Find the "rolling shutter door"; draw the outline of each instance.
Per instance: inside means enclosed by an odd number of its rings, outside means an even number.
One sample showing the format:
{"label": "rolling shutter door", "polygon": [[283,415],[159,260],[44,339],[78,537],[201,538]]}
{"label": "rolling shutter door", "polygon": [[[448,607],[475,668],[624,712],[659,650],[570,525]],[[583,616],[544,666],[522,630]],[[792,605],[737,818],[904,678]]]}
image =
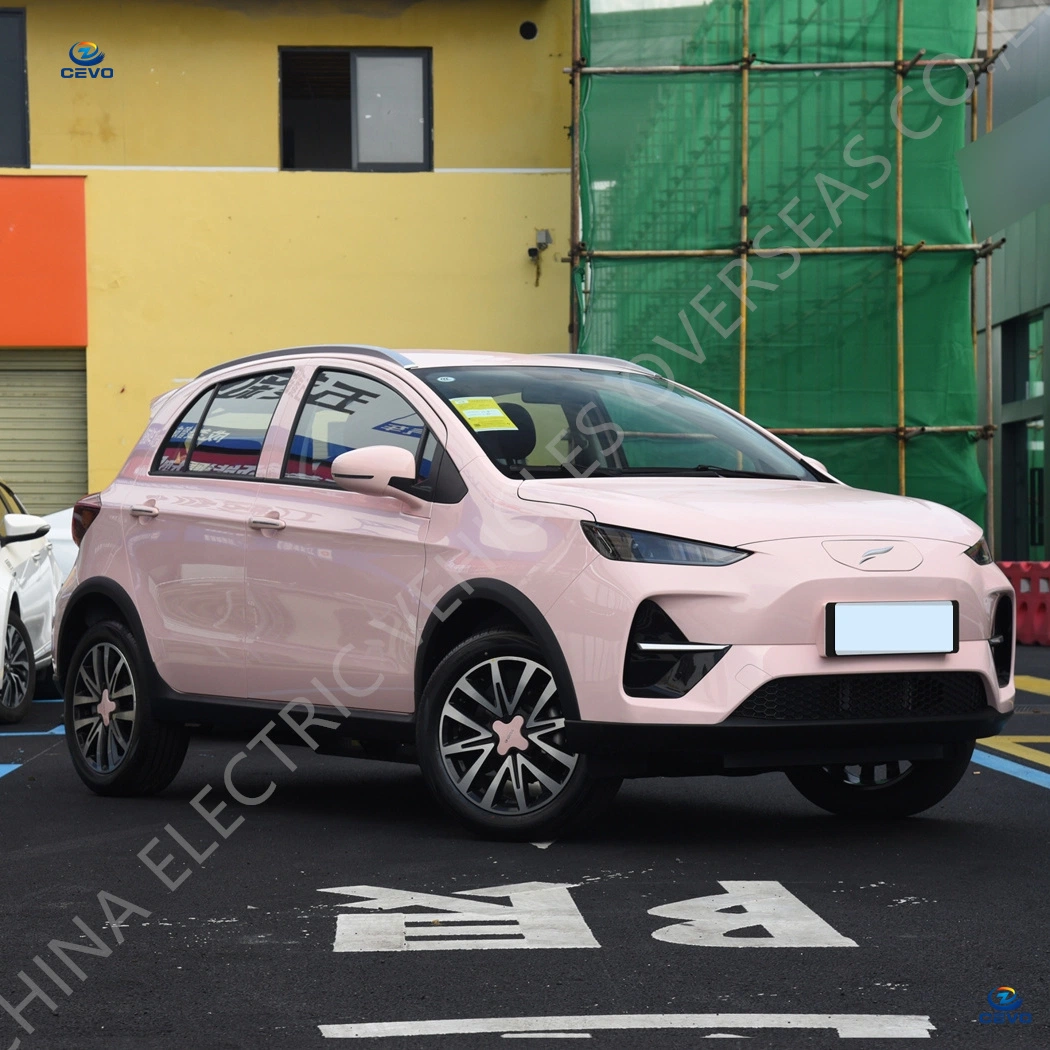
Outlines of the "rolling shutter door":
{"label": "rolling shutter door", "polygon": [[44,514],[71,506],[87,492],[87,430],[85,356],[84,350],[0,350],[0,473],[31,513]]}

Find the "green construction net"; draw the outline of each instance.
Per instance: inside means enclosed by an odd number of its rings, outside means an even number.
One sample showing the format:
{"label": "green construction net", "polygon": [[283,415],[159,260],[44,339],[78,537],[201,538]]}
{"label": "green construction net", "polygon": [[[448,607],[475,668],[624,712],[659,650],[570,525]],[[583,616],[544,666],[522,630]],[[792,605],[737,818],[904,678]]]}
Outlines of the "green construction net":
{"label": "green construction net", "polygon": [[[896,2],[883,0],[752,0],[750,47],[757,57],[749,78],[749,236],[762,254],[748,256],[746,410],[752,418],[771,428],[887,427],[897,424],[896,262],[891,254],[792,254],[793,247],[887,247],[896,244],[896,144],[893,69],[770,70],[771,63],[888,62],[896,58]],[[743,78],[739,70],[689,73],[596,73],[583,76],[580,130],[582,241],[589,250],[732,249],[740,240]],[[741,257],[587,259],[574,270],[582,352],[637,360],[737,407],[740,399]],[[971,251],[919,251],[904,262],[906,426],[971,426],[977,419],[970,313]],[[956,66],[912,71],[903,103],[903,243],[952,246],[970,241],[965,201],[954,155],[964,142],[966,72]],[[740,0],[674,6],[663,0],[585,0],[582,45],[587,65],[620,69],[669,65],[722,65],[739,60],[743,48]],[[985,492],[971,433],[922,433],[906,445],[907,492],[951,505],[981,522]],[[895,435],[821,436],[788,439],[851,484],[889,491],[899,489]],[[975,5],[961,0],[905,0],[905,56],[970,56],[976,36]]]}

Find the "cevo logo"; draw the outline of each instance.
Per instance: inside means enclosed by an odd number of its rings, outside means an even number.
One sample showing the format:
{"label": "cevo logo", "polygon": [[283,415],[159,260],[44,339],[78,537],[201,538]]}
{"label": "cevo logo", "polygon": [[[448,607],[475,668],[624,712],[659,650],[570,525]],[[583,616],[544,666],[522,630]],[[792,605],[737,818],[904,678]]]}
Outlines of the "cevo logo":
{"label": "cevo logo", "polygon": [[991,1010],[983,1012],[978,1016],[979,1023],[986,1025],[1005,1025],[1032,1024],[1032,1014],[1022,1010],[1023,1000],[1020,994],[1011,986],[1000,986],[989,992],[986,998]]}
{"label": "cevo logo", "polygon": [[111,79],[114,75],[114,69],[102,66],[105,56],[104,52],[92,41],[78,41],[69,50],[69,58],[74,63],[74,67],[63,67],[60,72],[62,79]]}

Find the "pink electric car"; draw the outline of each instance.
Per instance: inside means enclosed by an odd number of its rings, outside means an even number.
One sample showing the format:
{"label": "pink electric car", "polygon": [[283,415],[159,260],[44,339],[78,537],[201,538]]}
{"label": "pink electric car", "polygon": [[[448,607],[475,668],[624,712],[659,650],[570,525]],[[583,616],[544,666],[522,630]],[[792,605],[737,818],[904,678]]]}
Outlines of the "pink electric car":
{"label": "pink electric car", "polygon": [[192,727],[236,729],[276,747],[307,743],[321,752],[416,758],[436,799],[474,829],[502,838],[547,836],[609,801],[623,777],[783,771],[805,798],[835,814],[903,817],[937,804],[963,776],[975,739],[998,733],[1013,709],[1013,595],[975,524],[941,505],[848,487],[771,434],[716,402],[631,363],[592,356],[393,351],[367,346],[309,346],[260,354],[213,369],[155,401],[149,426],[112,486],[78,504],[73,521],[79,559],[59,598],[54,643],[56,673],[64,685],[67,740],[77,773],[98,794],[127,795],[160,791],[177,775]]}

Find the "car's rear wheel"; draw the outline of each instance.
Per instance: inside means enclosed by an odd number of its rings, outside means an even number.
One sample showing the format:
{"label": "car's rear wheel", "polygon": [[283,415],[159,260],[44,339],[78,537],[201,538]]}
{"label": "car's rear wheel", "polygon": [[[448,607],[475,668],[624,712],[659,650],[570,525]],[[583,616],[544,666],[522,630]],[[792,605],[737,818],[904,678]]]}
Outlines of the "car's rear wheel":
{"label": "car's rear wheel", "polygon": [[833,814],[857,817],[888,818],[906,817],[926,810],[944,799],[958,783],[967,770],[974,744],[971,740],[963,745],[954,746],[944,758],[933,760],[900,761],[798,768],[786,771],[790,782],[809,801]]}
{"label": "car's rear wheel", "polygon": [[108,620],[89,627],[73,653],[66,679],[65,712],[66,739],[75,767],[83,782],[100,795],[142,796],[163,790],[175,778],[185,757],[189,736],[185,727],[159,722],[153,716],[137,642],[124,624]]}
{"label": "car's rear wheel", "polygon": [[423,773],[433,794],[447,810],[481,834],[502,839],[527,839],[553,835],[597,812],[614,797],[620,780],[594,776],[586,755],[577,754],[565,740],[565,715],[560,687],[543,651],[531,638],[503,628],[479,633],[460,644],[441,661],[424,689],[417,727],[417,749]]}
{"label": "car's rear wheel", "polygon": [[4,651],[3,676],[0,682],[0,723],[11,724],[20,721],[27,713],[34,697],[36,672],[31,639],[27,629],[18,615],[10,611],[4,635]]}

